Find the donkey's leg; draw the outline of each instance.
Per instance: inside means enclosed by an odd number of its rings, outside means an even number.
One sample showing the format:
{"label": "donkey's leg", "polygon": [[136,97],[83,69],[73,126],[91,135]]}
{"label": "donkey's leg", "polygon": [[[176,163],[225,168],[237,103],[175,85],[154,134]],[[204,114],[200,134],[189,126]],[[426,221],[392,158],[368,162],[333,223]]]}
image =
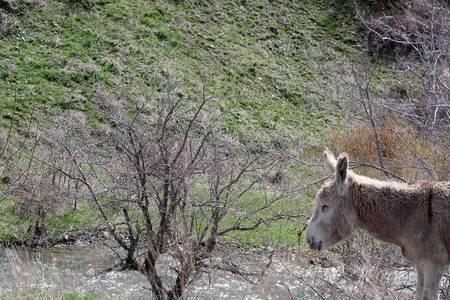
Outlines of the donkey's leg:
{"label": "donkey's leg", "polygon": [[439,293],[439,288],[440,280],[446,269],[444,266],[432,263],[425,263],[423,266],[424,277],[423,294],[423,300],[437,300]]}
{"label": "donkey's leg", "polygon": [[421,300],[423,299],[423,295],[424,277],[423,266],[418,263],[415,265],[416,269],[416,300]]}

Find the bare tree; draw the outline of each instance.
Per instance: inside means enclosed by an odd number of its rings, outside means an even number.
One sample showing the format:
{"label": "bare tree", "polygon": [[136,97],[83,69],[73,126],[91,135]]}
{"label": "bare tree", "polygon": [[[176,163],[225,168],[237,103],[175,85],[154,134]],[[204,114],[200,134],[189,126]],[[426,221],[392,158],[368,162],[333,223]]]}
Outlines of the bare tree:
{"label": "bare tree", "polygon": [[49,214],[54,212],[65,197],[64,192],[51,183],[45,169],[39,174],[36,169],[35,169],[27,175],[27,180],[21,183],[11,194],[14,198],[15,207],[17,212],[26,216],[33,222],[28,231],[28,242],[34,245],[39,245],[46,242],[47,234],[47,229],[45,225],[45,219]]}
{"label": "bare tree", "polygon": [[35,154],[37,143],[36,128],[32,121],[28,121],[23,123],[20,130],[17,129],[18,120],[16,108],[16,99],[14,99],[13,106],[11,110],[6,114],[4,118],[10,121],[0,134],[0,201],[11,195],[18,190],[27,179],[33,162],[33,157]]}
{"label": "bare tree", "polygon": [[[97,100],[109,125],[99,128],[89,128],[85,125],[61,130],[60,134],[52,130],[43,132],[50,153],[64,153],[65,163],[40,160],[47,166],[82,185],[104,222],[110,234],[125,254],[122,258],[124,268],[137,269],[147,276],[155,299],[177,299],[183,296],[187,286],[200,275],[205,268],[210,267],[209,260],[220,238],[233,232],[254,230],[277,220],[298,218],[298,214],[277,209],[276,205],[285,198],[286,193],[268,180],[269,175],[286,162],[281,153],[271,151],[251,142],[245,144],[226,134],[220,124],[220,120],[210,104],[214,99],[207,96],[203,86],[196,98],[186,95],[181,89],[182,82],[173,77],[166,76],[159,87],[159,92],[147,97],[138,99],[121,99],[99,90]],[[172,263],[169,278],[157,267],[162,259],[170,259]]]}

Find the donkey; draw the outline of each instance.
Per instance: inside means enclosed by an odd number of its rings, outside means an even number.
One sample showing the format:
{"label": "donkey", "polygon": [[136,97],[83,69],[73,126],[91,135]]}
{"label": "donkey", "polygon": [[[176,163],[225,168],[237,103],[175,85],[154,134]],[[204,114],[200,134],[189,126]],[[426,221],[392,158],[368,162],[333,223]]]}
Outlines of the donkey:
{"label": "donkey", "polygon": [[333,178],[325,182],[317,193],[315,209],[307,227],[307,241],[311,248],[318,250],[325,249],[338,242],[348,237],[358,228],[366,230],[376,238],[400,246],[404,256],[415,264],[417,276],[416,285],[416,299],[425,300],[433,300],[438,299],[440,279],[448,268],[450,255],[450,182],[424,182],[412,185],[396,182],[380,181],[356,174],[348,168],[348,155],[343,153],[336,159],[332,153],[327,149],[325,155],[328,164],[335,174]]}

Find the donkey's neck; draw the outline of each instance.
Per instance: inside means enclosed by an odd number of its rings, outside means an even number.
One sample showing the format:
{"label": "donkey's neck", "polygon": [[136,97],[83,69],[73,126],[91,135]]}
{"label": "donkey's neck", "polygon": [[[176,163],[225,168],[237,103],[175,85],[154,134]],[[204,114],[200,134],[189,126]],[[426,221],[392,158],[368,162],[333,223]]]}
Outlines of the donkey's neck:
{"label": "donkey's neck", "polygon": [[356,215],[358,226],[366,230],[373,235],[378,238],[385,241],[400,245],[400,241],[402,234],[402,228],[398,225],[403,223],[401,219],[408,215],[409,205],[406,193],[408,195],[407,186],[399,185],[392,183],[374,180],[369,178],[357,175],[352,175],[348,181],[348,190],[352,205]]}

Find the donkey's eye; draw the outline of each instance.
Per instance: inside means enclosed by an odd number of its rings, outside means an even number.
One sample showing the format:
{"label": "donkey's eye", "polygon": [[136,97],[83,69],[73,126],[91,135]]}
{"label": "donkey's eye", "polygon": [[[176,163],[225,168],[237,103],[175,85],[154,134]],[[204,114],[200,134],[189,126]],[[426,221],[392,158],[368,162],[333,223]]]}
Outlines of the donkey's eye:
{"label": "donkey's eye", "polygon": [[328,210],[328,206],[327,205],[323,205],[322,208],[322,212],[326,212]]}

